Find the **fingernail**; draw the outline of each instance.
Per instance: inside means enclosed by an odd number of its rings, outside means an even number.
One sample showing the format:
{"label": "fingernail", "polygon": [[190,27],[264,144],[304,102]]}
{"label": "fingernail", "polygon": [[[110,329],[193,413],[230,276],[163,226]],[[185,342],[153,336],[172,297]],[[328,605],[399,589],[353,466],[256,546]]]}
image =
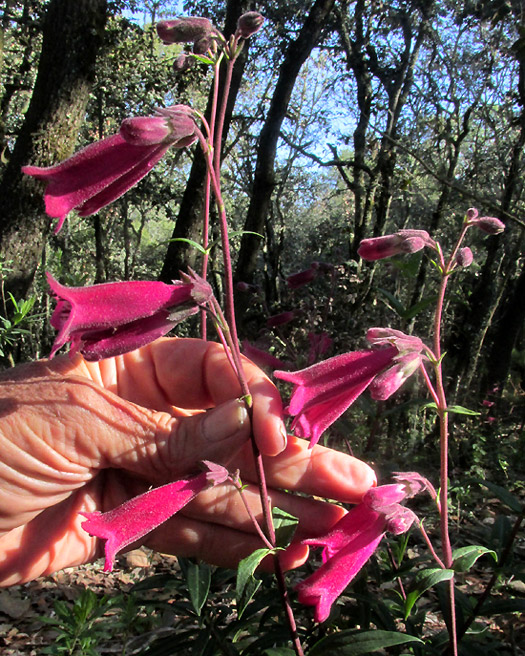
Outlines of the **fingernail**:
{"label": "fingernail", "polygon": [[207,416],[204,419],[202,428],[205,438],[211,442],[215,442],[224,440],[236,434],[245,426],[248,419],[248,415],[246,407],[243,401],[237,399],[227,402],[216,408],[207,412]]}

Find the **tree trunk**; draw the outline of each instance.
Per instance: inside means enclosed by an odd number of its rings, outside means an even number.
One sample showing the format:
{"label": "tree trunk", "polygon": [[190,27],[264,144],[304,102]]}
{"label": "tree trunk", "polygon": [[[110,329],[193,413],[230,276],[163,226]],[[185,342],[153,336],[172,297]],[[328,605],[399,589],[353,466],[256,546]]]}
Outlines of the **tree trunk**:
{"label": "tree trunk", "polygon": [[48,232],[50,223],[44,212],[41,183],[21,173],[21,166],[29,163],[42,166],[50,165],[70,155],[74,149],[79,129],[84,119],[85,110],[94,78],[96,57],[102,41],[107,11],[106,0],[50,0],[43,26],[43,42],[37,78],[26,117],[0,184],[0,251],[10,271],[5,278],[5,288],[19,298],[27,294],[41,257],[44,240]]}
{"label": "tree trunk", "polygon": [[[205,161],[201,148],[197,145],[187,185],[184,192],[172,237],[172,239],[189,239],[198,243],[201,239],[203,214],[203,188],[206,175]],[[194,267],[197,255],[194,247],[187,243],[178,241],[171,241],[168,247],[159,279],[167,283],[180,277],[180,271],[186,271],[189,266]],[[248,42],[246,42],[234,68],[226,112],[223,135],[223,145],[227,135],[235,102],[240,86],[247,58]],[[225,24],[223,34],[228,39],[235,31],[238,18],[248,9],[248,0],[228,0],[226,12]],[[209,121],[213,89],[209,93],[208,106],[205,115]],[[222,84],[219,89],[219,105],[223,92]]]}
{"label": "tree trunk", "polygon": [[[274,177],[274,165],[281,126],[285,117],[297,77],[301,68],[319,39],[326,20],[333,8],[335,0],[316,0],[296,40],[289,45],[284,58],[266,119],[260,134],[253,188],[244,228],[245,230],[262,234],[272,194],[276,185]],[[236,280],[251,282],[255,271],[260,244],[260,240],[256,235],[245,234],[242,238],[235,274]],[[244,297],[240,295],[239,299],[241,312]]]}

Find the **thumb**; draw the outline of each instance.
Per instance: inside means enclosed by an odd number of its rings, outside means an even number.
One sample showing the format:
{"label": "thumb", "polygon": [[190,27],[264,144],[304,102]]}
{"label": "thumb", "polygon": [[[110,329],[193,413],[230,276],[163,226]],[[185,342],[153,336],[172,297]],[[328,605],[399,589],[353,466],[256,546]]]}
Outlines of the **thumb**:
{"label": "thumb", "polygon": [[226,466],[250,437],[250,421],[244,402],[237,399],[226,402],[213,409],[187,417],[176,417],[164,412],[155,412],[141,407],[138,429],[133,435],[126,431],[128,439],[115,441],[108,437],[100,446],[105,466],[119,468],[134,472],[154,482],[162,482],[193,473],[198,467],[201,460],[208,460]]}

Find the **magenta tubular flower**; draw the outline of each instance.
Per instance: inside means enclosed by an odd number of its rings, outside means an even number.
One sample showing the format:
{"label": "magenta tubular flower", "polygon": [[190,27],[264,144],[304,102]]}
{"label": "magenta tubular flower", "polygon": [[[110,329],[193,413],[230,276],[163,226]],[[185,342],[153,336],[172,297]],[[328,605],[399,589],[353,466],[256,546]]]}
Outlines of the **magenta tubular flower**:
{"label": "magenta tubular flower", "polygon": [[259,348],[253,345],[245,339],[242,344],[242,351],[245,356],[260,367],[267,370],[272,370],[279,369],[281,370],[290,368],[290,363],[285,362],[272,355],[266,351]]}
{"label": "magenta tubular flower", "polygon": [[105,547],[105,560],[104,571],[112,571],[116,554],[125,547],[138,540],[164,522],[181,509],[209,484],[208,475],[204,472],[188,480],[180,480],[151,490],[130,500],[108,512],[80,513],[87,519],[82,524],[82,528],[92,536],[106,540]]}
{"label": "magenta tubular flower", "polygon": [[426,231],[422,230],[401,230],[396,233],[379,237],[366,239],[362,240],[357,253],[364,259],[370,261],[374,261],[401,254],[411,254],[423,249],[426,246],[435,247],[435,243]]}
{"label": "magenta tubular flower", "polygon": [[310,447],[314,446],[322,434],[356,399],[370,384],[377,375],[393,363],[398,351],[395,347],[390,346],[386,348],[368,351],[358,351],[339,355],[296,372],[275,371],[274,375],[278,378],[292,383],[296,386],[293,391],[287,411],[291,415],[295,417],[292,423],[292,428],[299,437],[310,437]]}
{"label": "magenta tubular flower", "polygon": [[269,317],[266,322],[268,327],[277,327],[289,323],[296,317],[296,313],[293,311],[286,311]]}
{"label": "magenta tubular flower", "polygon": [[26,174],[46,182],[45,201],[46,213],[51,217],[59,219],[54,233],[60,230],[68,213],[75,208],[82,217],[94,214],[118,198],[135,185],[156,165],[170,147],[182,148],[196,141],[196,127],[191,108],[180,105],[157,111],[155,116],[126,119],[122,124],[120,132],[84,148],[60,164],[49,167],[26,166],[21,169]]}
{"label": "magenta tubular flower", "polygon": [[341,519],[325,537],[303,540],[304,545],[323,547],[322,565],[315,573],[297,585],[298,600],[303,604],[315,606],[315,619],[319,622],[325,621],[330,613],[331,606],[373,554],[387,531],[397,535],[406,532],[417,518],[413,512],[398,503],[407,497],[407,490],[403,484],[392,484],[370,489],[365,495],[362,502]]}
{"label": "magenta tubular flower", "polygon": [[314,268],[310,268],[296,273],[288,276],[286,280],[287,284],[290,289],[297,289],[313,281],[318,275],[318,271]]}
{"label": "magenta tubular flower", "polygon": [[187,278],[188,282],[176,282],[170,285],[155,281],[138,281],[109,283],[83,287],[67,287],[58,283],[51,275],[47,274],[49,284],[58,301],[50,322],[58,332],[50,357],[67,342],[72,342],[71,353],[80,351],[87,360],[97,360],[131,351],[150,342],[167,333],[176,323],[197,311],[212,295],[211,289],[207,283],[197,276]]}
{"label": "magenta tubular flower", "polygon": [[420,353],[412,352],[397,356],[393,365],[386,370],[377,375],[372,382],[369,389],[372,399],[379,401],[386,400],[400,388],[403,384],[420,366],[422,357]]}
{"label": "magenta tubular flower", "polygon": [[369,385],[373,391],[372,396],[375,400],[385,399],[395,392],[403,383],[419,366],[423,357],[420,352],[424,347],[420,339],[389,328],[371,328],[367,334],[367,339],[375,348],[369,351],[352,352],[337,356],[296,372],[274,371],[277,378],[296,384],[286,412],[294,417],[292,428],[298,437],[311,438],[310,446],[316,444],[322,434],[357,398]]}

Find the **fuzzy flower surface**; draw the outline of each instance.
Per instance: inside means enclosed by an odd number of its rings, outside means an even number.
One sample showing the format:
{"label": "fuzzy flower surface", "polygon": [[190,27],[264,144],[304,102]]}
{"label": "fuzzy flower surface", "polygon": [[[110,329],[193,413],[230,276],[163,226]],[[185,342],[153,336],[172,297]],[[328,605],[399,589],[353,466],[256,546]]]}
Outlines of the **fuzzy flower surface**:
{"label": "fuzzy flower surface", "polygon": [[211,297],[212,291],[208,284],[198,276],[187,277],[186,282],[178,281],[170,285],[156,281],[135,281],[107,283],[83,287],[67,287],[57,282],[51,275],[47,274],[48,282],[57,301],[50,323],[58,332],[51,353],[51,357],[67,342],[71,342],[71,354],[80,351],[86,360],[94,361],[128,352],[145,345],[166,334],[180,321],[194,313]]}
{"label": "fuzzy flower surface", "polygon": [[297,586],[298,598],[301,603],[315,607],[315,621],[322,622],[328,618],[332,605],[374,553],[387,531],[397,535],[406,532],[417,518],[415,514],[400,503],[420,490],[422,486],[402,482],[402,473],[397,477],[398,483],[371,488],[365,495],[361,503],[356,506],[340,520],[326,536],[304,540],[304,544],[323,547],[322,564],[319,569]]}
{"label": "fuzzy flower surface", "polygon": [[277,378],[293,383],[295,386],[286,412],[294,417],[291,428],[298,437],[310,438],[310,448],[315,445],[324,431],[341,416],[344,412],[370,384],[377,375],[392,363],[397,352],[394,346],[383,349],[352,352],[333,357],[296,372],[278,371],[273,372]]}
{"label": "fuzzy flower surface", "polygon": [[50,217],[58,219],[55,234],[60,230],[68,213],[76,209],[81,217],[92,215],[117,199],[142,179],[160,160],[170,147],[182,148],[196,141],[196,126],[191,108],[182,105],[177,105],[159,110],[154,116],[129,118],[123,121],[119,133],[89,145],[57,165],[48,167],[24,166],[22,172],[47,183],[44,197],[46,212]]}
{"label": "fuzzy flower surface", "polygon": [[425,230],[409,229],[405,229],[390,235],[366,239],[362,240],[358,249],[358,253],[363,260],[374,261],[398,255],[411,254],[419,251],[426,247],[436,248],[436,244]]}
{"label": "fuzzy flower surface", "polygon": [[181,480],[150,490],[105,513],[98,512],[80,513],[86,518],[81,527],[92,536],[105,540],[105,562],[104,571],[112,571],[116,554],[162,524],[191,501],[195,496],[208,487],[224,482],[228,476],[227,470],[217,464],[205,462],[209,470],[189,479]]}
{"label": "fuzzy flower surface", "polygon": [[293,383],[294,387],[286,412],[294,417],[291,427],[297,436],[310,439],[310,448],[316,444],[324,431],[340,417],[369,386],[374,399],[383,400],[390,397],[420,365],[423,345],[420,339],[391,329],[383,328],[369,329],[367,339],[375,348],[364,351],[356,351],[338,355],[298,371],[291,372],[278,370],[274,372],[276,378]]}

